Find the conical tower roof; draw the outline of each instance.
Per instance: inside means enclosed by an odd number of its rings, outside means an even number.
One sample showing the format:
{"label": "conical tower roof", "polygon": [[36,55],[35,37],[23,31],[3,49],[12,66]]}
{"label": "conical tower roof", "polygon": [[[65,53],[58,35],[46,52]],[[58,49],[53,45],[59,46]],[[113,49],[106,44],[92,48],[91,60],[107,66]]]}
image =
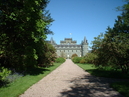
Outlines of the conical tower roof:
{"label": "conical tower roof", "polygon": [[87,43],[86,37],[84,37],[84,43]]}

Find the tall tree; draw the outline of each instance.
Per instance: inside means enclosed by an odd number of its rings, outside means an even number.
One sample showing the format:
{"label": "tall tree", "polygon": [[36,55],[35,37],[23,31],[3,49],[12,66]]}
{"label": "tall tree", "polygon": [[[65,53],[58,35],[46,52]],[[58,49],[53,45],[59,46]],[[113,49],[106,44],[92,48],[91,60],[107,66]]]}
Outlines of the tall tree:
{"label": "tall tree", "polygon": [[37,61],[41,54],[44,54],[44,49],[43,44],[44,46],[44,40],[46,39],[46,35],[52,33],[49,29],[49,24],[53,21],[49,13],[45,9],[48,3],[48,0],[5,0],[0,0],[0,30],[1,28],[0,34],[1,32],[0,39],[0,55],[5,58],[6,67],[24,68],[25,67],[32,67],[36,65]]}
{"label": "tall tree", "polygon": [[[128,73],[129,71],[129,58],[128,60],[129,56],[129,21],[128,23],[129,19],[129,3],[126,4],[122,7],[123,11],[122,15],[120,16],[118,16],[117,20],[116,20],[113,28],[108,27],[103,39],[100,41],[99,41],[100,39],[98,36],[97,41],[95,41],[97,40],[93,41],[94,46],[93,44],[93,51],[96,55],[97,54],[98,58],[97,56],[95,63],[98,66],[111,66],[113,68],[117,68],[122,70],[123,72]],[[98,40],[99,42],[97,42]]]}

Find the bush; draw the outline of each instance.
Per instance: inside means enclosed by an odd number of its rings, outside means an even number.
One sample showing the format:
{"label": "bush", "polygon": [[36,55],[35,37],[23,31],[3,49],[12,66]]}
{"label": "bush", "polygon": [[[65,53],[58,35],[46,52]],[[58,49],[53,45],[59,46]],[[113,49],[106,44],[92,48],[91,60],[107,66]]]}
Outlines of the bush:
{"label": "bush", "polygon": [[6,68],[2,67],[0,67],[0,81],[6,80],[4,79],[12,72]]}
{"label": "bush", "polygon": [[88,53],[84,58],[86,63],[88,63],[93,64],[95,59],[97,56],[93,53]]}
{"label": "bush", "polygon": [[65,59],[61,57],[58,58],[54,61],[57,63],[61,63],[65,62]]}
{"label": "bush", "polygon": [[41,53],[40,56],[38,58],[38,66],[43,67],[48,67],[52,65],[53,65],[53,64],[55,60],[57,55],[56,54],[56,50],[51,44],[45,43],[44,45],[44,49],[45,49],[42,55]]}
{"label": "bush", "polygon": [[81,59],[80,63],[84,64],[85,63],[86,63],[85,59],[83,59],[85,58]]}
{"label": "bush", "polygon": [[78,55],[77,54],[73,54],[71,57],[72,60],[74,57],[78,57]]}
{"label": "bush", "polygon": [[71,60],[75,63],[80,63],[80,62],[82,59],[82,57],[75,57]]}

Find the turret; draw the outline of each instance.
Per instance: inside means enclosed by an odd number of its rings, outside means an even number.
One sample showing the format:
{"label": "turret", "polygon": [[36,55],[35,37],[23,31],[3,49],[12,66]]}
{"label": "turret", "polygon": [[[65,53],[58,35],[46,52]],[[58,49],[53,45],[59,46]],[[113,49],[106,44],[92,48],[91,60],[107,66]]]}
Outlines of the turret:
{"label": "turret", "polygon": [[87,41],[85,36],[84,39],[83,43],[86,44],[87,44]]}
{"label": "turret", "polygon": [[82,42],[82,56],[85,56],[88,52],[88,43],[86,39],[86,37],[84,37],[84,40]]}
{"label": "turret", "polygon": [[55,44],[56,46],[56,44],[52,37],[51,38],[50,43],[54,46]]}
{"label": "turret", "polygon": [[52,45],[53,42],[53,38],[51,36],[51,40],[50,41]]}

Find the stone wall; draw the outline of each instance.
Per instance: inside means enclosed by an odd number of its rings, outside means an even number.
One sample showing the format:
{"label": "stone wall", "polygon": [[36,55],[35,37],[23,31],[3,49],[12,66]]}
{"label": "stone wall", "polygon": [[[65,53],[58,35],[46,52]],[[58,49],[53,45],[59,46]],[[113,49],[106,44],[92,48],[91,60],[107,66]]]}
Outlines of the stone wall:
{"label": "stone wall", "polygon": [[78,54],[76,55],[80,56],[82,55],[81,45],[80,48],[56,48],[57,52],[56,52],[58,57],[59,57],[72,58],[70,57],[74,54]]}
{"label": "stone wall", "polygon": [[81,44],[79,44],[78,46],[77,41],[73,41],[72,38],[65,38],[64,41],[60,41],[60,45],[57,45],[53,39],[51,39],[49,43],[50,43],[55,47],[57,51],[56,52],[58,57],[71,58],[72,55],[75,54],[76,54],[80,57],[86,55],[88,52],[88,44],[86,39],[85,37]]}

